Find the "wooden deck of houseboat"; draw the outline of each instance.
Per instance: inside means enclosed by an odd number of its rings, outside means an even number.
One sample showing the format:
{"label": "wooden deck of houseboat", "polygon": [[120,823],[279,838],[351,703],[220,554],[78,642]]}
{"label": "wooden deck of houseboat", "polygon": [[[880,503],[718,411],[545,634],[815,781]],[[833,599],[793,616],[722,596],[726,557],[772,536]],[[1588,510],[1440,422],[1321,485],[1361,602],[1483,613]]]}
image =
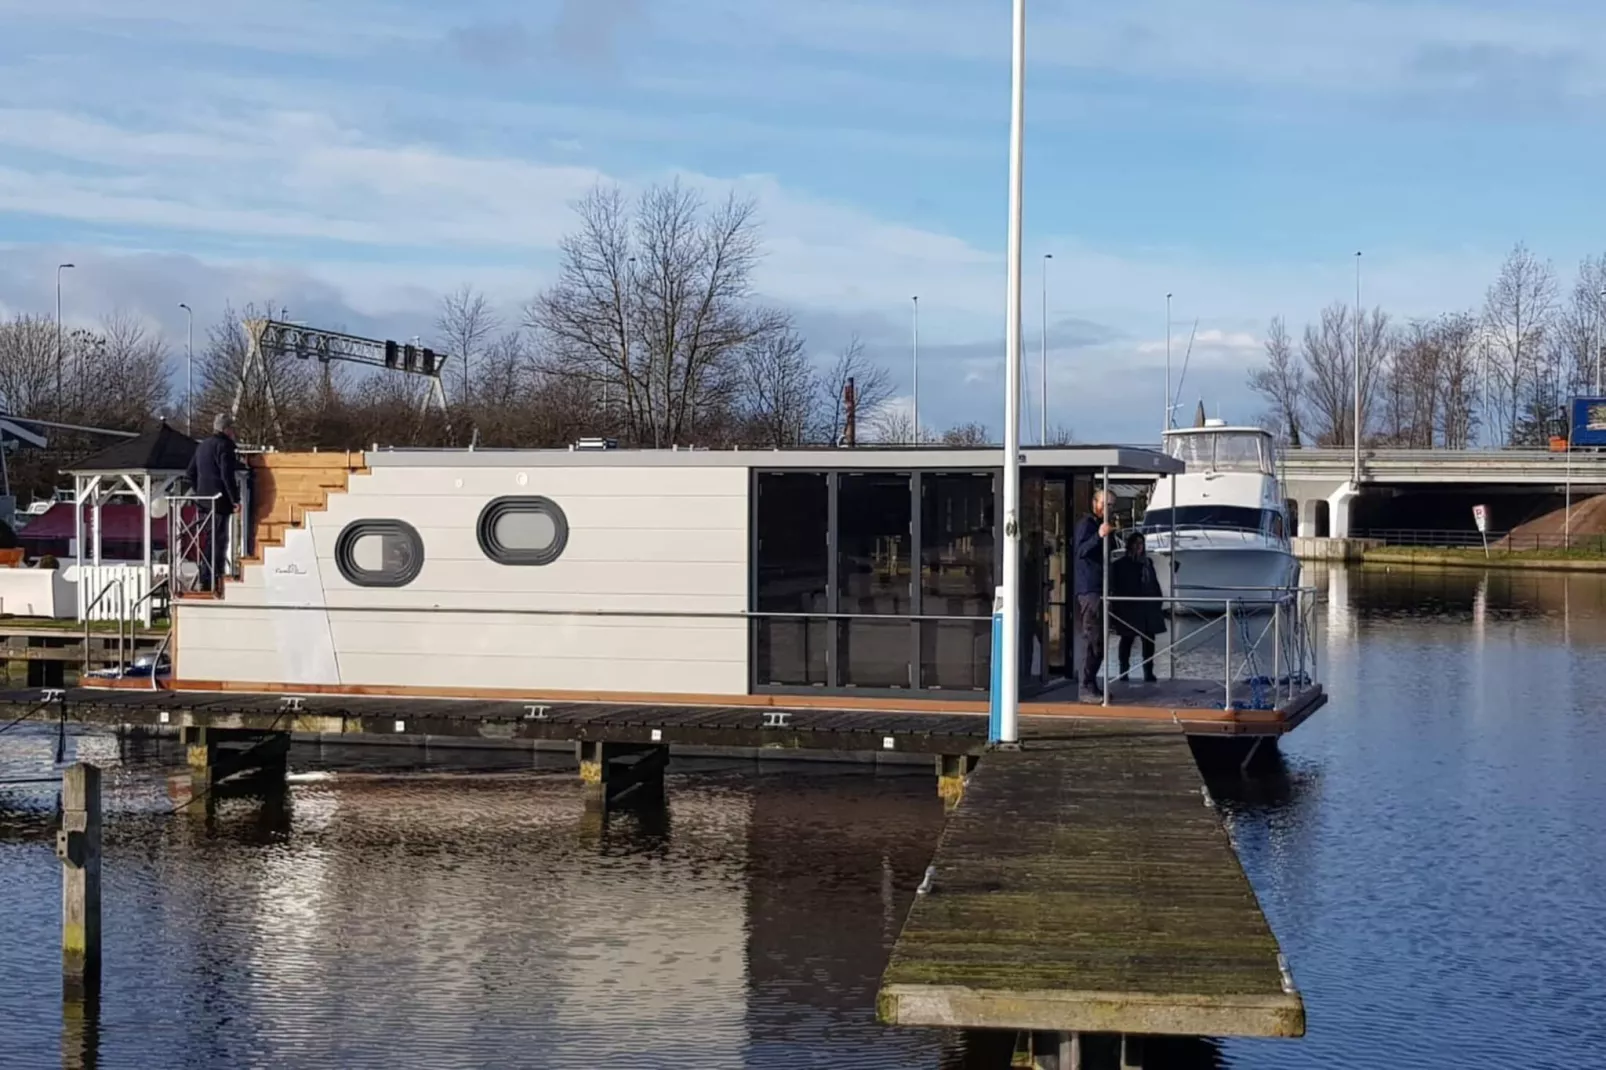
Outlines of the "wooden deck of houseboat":
{"label": "wooden deck of houseboat", "polygon": [[[831,737],[864,733],[878,751],[885,735],[944,733],[985,743],[986,701],[774,695],[703,696],[565,692],[520,694],[471,687],[422,695],[406,688],[330,687],[157,680],[155,688],[148,678],[96,681],[92,687],[70,690],[68,702],[75,711],[99,723],[118,723],[119,715],[153,720],[164,711],[175,725],[186,716],[199,726],[224,717],[236,727],[266,730],[289,712],[328,733],[432,734],[440,736],[568,740],[590,738],[634,743],[643,732],[689,730],[700,737],[758,733],[766,742],[737,744],[854,749]],[[1151,684],[1112,682],[1108,704],[1078,701],[1075,687],[1054,690],[1019,704],[1023,722],[1074,720],[1173,724],[1196,736],[1276,737],[1294,730],[1327,702],[1319,683],[1285,694],[1275,705],[1245,683],[1233,688],[1234,709],[1225,708],[1225,689],[1219,681],[1176,679]],[[18,705],[41,702],[41,689],[0,693],[0,702]],[[393,728],[398,723],[419,726],[418,731]],[[594,735],[574,736],[576,727]]]}
{"label": "wooden deck of houseboat", "polygon": [[1304,1012],[1273,935],[1218,818],[1202,801],[1198,772],[1181,730],[1158,726],[1137,730],[1106,726],[1053,739],[1027,740],[1021,749],[983,756],[950,818],[883,977],[877,1013],[888,1024],[970,1029],[1142,1035],[1295,1037],[1304,1034]]}

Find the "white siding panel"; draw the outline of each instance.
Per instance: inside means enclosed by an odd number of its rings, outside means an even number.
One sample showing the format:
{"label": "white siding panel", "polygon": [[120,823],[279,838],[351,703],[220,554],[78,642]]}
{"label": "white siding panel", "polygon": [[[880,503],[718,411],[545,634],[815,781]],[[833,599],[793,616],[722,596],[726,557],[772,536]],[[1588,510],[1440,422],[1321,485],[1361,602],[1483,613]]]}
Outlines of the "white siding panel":
{"label": "white siding panel", "polygon": [[[747,530],[747,496],[670,495],[658,490],[638,495],[610,494],[595,490],[589,493],[560,496],[547,495],[561,507],[571,527],[653,531],[737,529]],[[326,509],[309,516],[326,518],[338,527],[358,518],[401,519],[417,525],[421,522],[467,524],[471,530],[484,506],[498,495],[347,495],[332,496]]]}
{"label": "white siding panel", "polygon": [[409,654],[342,654],[341,662],[343,683],[350,685],[382,685],[425,688],[478,687],[523,691],[640,692],[692,694],[741,694],[746,692],[746,670],[744,661],[722,663],[675,661],[640,661],[623,664],[609,660],[556,660],[466,656],[432,659]]}
{"label": "white siding panel", "polygon": [[746,621],[703,621],[646,623],[602,618],[502,617],[496,616],[383,614],[333,612],[330,616],[335,642],[345,657],[366,654],[410,654],[425,658],[491,657],[527,659],[538,663],[565,660],[593,660],[609,662],[626,672],[630,663],[660,661],[718,662],[745,661]]}
{"label": "white siding panel", "polygon": [[538,495],[560,499],[564,497],[607,494],[630,496],[668,495],[676,498],[699,495],[746,497],[749,476],[746,468],[600,467],[521,467],[515,464],[495,467],[457,467],[447,463],[440,466],[375,467],[363,475],[353,477],[349,485],[351,494],[401,497],[419,495],[463,495],[487,500],[501,495]]}

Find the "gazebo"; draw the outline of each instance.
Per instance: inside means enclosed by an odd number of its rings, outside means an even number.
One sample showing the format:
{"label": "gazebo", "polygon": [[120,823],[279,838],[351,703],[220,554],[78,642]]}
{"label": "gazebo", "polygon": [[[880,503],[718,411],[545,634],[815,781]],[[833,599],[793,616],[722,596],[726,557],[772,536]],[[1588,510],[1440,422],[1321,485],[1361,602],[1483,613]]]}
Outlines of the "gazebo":
{"label": "gazebo", "polygon": [[[136,616],[147,625],[151,620],[151,592],[155,581],[151,524],[165,514],[165,502],[174,484],[184,477],[196,448],[196,441],[159,420],[134,438],[122,440],[66,470],[74,479],[74,541],[76,556],[79,619],[115,619]],[[132,495],[140,505],[141,519],[142,563],[104,563],[101,508],[113,497],[122,494]],[[84,518],[86,507],[91,511],[93,533],[86,562]],[[120,597],[109,594],[111,588],[120,588]]]}

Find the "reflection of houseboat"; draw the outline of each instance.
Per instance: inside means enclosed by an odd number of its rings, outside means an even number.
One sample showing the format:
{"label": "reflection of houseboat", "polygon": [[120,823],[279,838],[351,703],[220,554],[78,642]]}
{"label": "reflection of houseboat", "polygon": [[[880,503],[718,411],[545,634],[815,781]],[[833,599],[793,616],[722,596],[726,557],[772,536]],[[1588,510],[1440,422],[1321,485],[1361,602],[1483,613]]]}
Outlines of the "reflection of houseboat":
{"label": "reflection of houseboat", "polygon": [[[992,602],[1000,571],[1002,469],[997,450],[854,450],[806,451],[375,451],[362,454],[267,454],[254,458],[253,553],[221,598],[184,598],[176,606],[174,686],[413,695],[600,698],[615,701],[722,701],[752,695],[920,695],[978,700],[988,685]],[[1078,447],[1024,451],[1022,498],[1026,688],[1041,689],[1071,674],[1073,593],[1065,532],[1103,472],[1154,475],[1181,467],[1155,450]]]}
{"label": "reflection of houseboat", "polygon": [[1143,521],[1151,554],[1174,561],[1175,569],[1158,569],[1163,587],[1174,573],[1175,594],[1187,607],[1203,612],[1222,613],[1229,600],[1246,607],[1297,587],[1301,569],[1291,547],[1285,502],[1278,479],[1275,443],[1270,434],[1258,428],[1229,427],[1215,419],[1200,427],[1165,431],[1166,452],[1186,465],[1185,473],[1157,479]]}

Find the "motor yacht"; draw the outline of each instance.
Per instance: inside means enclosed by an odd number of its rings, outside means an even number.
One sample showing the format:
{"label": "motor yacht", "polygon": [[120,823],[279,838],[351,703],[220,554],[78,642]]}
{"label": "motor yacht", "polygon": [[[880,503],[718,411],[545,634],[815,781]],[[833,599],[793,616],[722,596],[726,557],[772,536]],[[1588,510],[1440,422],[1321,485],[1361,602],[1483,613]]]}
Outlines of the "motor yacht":
{"label": "motor yacht", "polygon": [[1197,613],[1221,614],[1231,600],[1235,611],[1265,609],[1284,592],[1292,592],[1299,585],[1300,565],[1292,550],[1287,507],[1278,476],[1276,445],[1271,435],[1260,428],[1227,425],[1221,420],[1206,420],[1203,426],[1168,430],[1164,434],[1164,451],[1186,464],[1184,473],[1157,478],[1142,521],[1149,553],[1156,557],[1162,588],[1182,607]]}

